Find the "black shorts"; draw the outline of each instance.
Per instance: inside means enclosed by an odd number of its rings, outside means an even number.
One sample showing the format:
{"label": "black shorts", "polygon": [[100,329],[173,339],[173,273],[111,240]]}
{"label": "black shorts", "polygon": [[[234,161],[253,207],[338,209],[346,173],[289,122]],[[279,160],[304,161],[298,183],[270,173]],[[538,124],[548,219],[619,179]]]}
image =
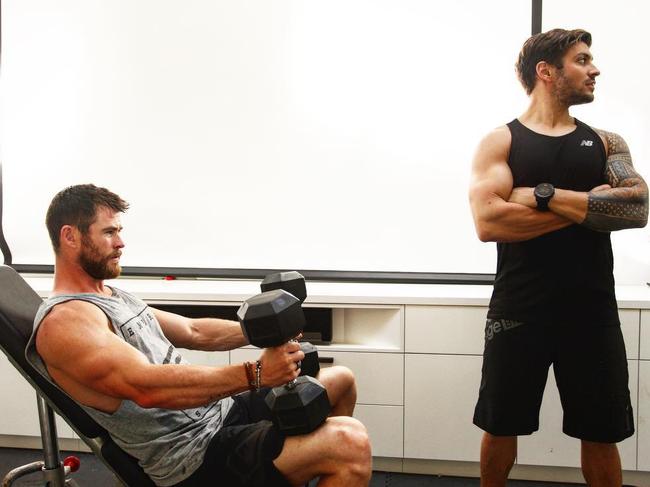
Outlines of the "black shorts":
{"label": "black shorts", "polygon": [[216,433],[206,451],[203,463],[191,476],[174,487],[259,487],[263,486],[278,487],[291,486],[272,462],[282,451],[285,437],[276,428],[271,421],[271,413],[264,400],[267,390],[262,390],[258,393],[248,392],[233,396],[234,402],[224,421],[223,427]]}
{"label": "black shorts", "polygon": [[620,326],[583,326],[535,324],[503,319],[497,320],[488,319],[486,323],[482,376],[477,404],[474,415],[474,424],[487,432],[497,436],[528,435],[539,428],[539,412],[550,365],[552,363],[563,409],[563,432],[570,436],[592,442],[616,443],[634,434],[633,413],[628,386],[628,373],[625,347]]}

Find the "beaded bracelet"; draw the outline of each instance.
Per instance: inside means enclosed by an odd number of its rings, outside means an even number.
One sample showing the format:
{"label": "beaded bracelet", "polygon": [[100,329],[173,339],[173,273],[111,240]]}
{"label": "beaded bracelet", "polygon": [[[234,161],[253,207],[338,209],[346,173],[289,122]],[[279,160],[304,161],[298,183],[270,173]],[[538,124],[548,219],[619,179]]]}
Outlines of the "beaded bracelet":
{"label": "beaded bracelet", "polygon": [[261,387],[261,378],[262,366],[261,361],[257,360],[256,363],[255,385],[255,391],[259,391]]}

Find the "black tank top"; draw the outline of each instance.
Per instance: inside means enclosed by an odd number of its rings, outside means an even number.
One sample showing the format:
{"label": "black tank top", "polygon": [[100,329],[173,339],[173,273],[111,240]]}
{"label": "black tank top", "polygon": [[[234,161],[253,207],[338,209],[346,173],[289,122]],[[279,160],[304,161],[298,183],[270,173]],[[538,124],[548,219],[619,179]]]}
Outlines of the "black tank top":
{"label": "black tank top", "polygon": [[[619,323],[614,289],[613,258],[609,232],[597,232],[576,224],[520,243],[497,243],[497,272],[488,317],[535,322],[595,325],[614,325]],[[557,188],[588,192],[594,187],[607,182],[605,178],[606,151],[602,140],[593,129],[576,119],[576,129],[571,133],[558,137],[539,134],[529,129],[516,119],[508,124],[512,137],[508,163],[512,172],[514,187],[533,187],[542,182],[550,182]]]}

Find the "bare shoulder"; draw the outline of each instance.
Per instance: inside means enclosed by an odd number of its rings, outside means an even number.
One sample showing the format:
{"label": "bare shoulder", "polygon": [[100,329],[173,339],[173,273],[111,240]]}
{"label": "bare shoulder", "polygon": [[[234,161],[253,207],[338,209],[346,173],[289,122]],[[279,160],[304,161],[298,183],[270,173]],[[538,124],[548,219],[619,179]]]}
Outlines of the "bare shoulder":
{"label": "bare shoulder", "polygon": [[86,301],[78,300],[71,300],[54,306],[43,320],[41,327],[47,326],[49,328],[64,327],[69,328],[69,325],[76,324],[86,325],[107,323],[108,319],[104,313],[95,305]]}
{"label": "bare shoulder", "polygon": [[80,300],[71,300],[54,307],[43,320],[39,327],[36,339],[37,352],[47,361],[54,356],[59,356],[59,352],[64,349],[72,355],[76,347],[86,347],[88,343],[97,339],[109,330],[107,317],[96,305]]}
{"label": "bare shoulder", "polygon": [[628,146],[624,139],[619,134],[601,129],[593,128],[599,135],[603,141],[605,145],[606,151],[608,157],[617,154],[628,154],[629,156],[630,151]]}
{"label": "bare shoulder", "polygon": [[474,160],[473,164],[475,169],[485,168],[496,163],[503,163],[507,162],[512,139],[511,133],[508,127],[504,125],[496,128],[491,131],[484,136],[479,143],[474,156]]}
{"label": "bare shoulder", "polygon": [[487,146],[489,148],[498,148],[502,149],[505,148],[509,148],[512,138],[510,130],[505,124],[496,128],[492,130],[484,136],[480,143],[479,147],[483,146]]}

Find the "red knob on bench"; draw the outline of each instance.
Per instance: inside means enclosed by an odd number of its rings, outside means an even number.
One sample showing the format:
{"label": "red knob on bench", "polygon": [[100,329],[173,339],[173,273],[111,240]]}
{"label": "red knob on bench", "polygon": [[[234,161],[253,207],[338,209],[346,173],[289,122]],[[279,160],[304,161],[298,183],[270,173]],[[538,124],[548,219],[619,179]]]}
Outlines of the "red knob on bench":
{"label": "red knob on bench", "polygon": [[80,467],[80,459],[75,456],[69,456],[64,459],[63,464],[65,468],[66,466],[68,470],[69,468],[69,472],[76,472]]}

